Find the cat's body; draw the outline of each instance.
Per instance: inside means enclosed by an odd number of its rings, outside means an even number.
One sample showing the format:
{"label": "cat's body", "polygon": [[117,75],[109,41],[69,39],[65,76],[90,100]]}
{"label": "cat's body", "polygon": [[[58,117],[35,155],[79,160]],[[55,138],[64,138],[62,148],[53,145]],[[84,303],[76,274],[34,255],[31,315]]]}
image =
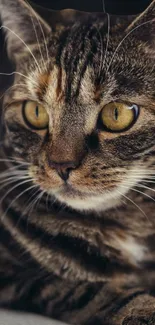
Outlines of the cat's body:
{"label": "cat's body", "polygon": [[2,114],[2,141],[1,158],[2,164],[0,196],[1,211],[0,232],[0,306],[36,312],[74,324],[97,325],[128,325],[155,324],[155,300],[154,295],[155,273],[155,245],[154,181],[155,97],[154,86],[155,82],[154,55],[155,2],[138,18],[123,19],[102,14],[87,14],[68,11],[46,18],[51,22],[53,30],[34,13],[31,8],[19,0],[13,1],[0,0],[0,12],[3,28],[7,36],[7,50],[17,69],[10,76],[14,75],[14,86],[4,95]]}

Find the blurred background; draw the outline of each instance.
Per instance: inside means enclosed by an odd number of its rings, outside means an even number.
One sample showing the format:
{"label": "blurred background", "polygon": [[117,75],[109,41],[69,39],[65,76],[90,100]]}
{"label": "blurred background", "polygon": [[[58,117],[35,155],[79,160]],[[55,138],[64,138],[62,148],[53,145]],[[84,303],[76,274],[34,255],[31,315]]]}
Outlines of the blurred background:
{"label": "blurred background", "polygon": [[135,14],[140,12],[144,10],[151,2],[151,0],[31,0],[37,4],[53,9],[57,10],[66,8],[70,8],[79,10],[88,11],[103,11],[103,8],[105,8],[105,11],[112,14]]}

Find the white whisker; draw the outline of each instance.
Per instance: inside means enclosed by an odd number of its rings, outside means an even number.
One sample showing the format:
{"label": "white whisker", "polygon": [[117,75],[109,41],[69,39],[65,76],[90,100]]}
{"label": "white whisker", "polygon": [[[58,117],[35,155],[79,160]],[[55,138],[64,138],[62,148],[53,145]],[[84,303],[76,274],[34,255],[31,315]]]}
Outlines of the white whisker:
{"label": "white whisker", "polygon": [[[142,194],[147,197],[154,201],[155,203],[155,199],[153,198],[149,195],[144,192],[141,191],[136,189],[137,188],[131,188],[133,187],[128,188],[130,187],[123,185],[120,186],[136,192]],[[136,187],[142,187],[137,185],[136,185]]]}
{"label": "white whisker", "polygon": [[25,40],[21,40],[23,39],[12,30],[8,27],[4,25],[3,24],[0,28],[0,30],[3,29],[5,29],[9,31],[19,39],[25,46],[28,50],[32,56],[40,72],[41,72],[40,66],[39,65],[34,55],[29,47],[24,41]]}
{"label": "white whisker", "polygon": [[109,43],[110,37],[110,17],[108,13],[107,14],[108,21],[108,25],[107,29],[108,27],[107,34],[107,39],[105,53],[103,62],[102,67],[104,68],[106,61],[108,50]]}
{"label": "white whisker", "polygon": [[[29,213],[30,208],[31,208],[34,202],[35,205],[36,197],[37,193],[40,192],[40,189],[37,188],[37,189],[29,199],[26,203],[27,206],[26,207],[24,211],[24,214]],[[35,197],[32,201],[32,199],[35,195]]]}
{"label": "white whisker", "polygon": [[33,185],[27,188],[21,193],[17,196],[16,195],[15,199],[12,200],[8,207],[5,211],[1,218],[1,221],[3,219],[12,205],[15,201],[16,201],[24,194],[28,191],[37,186],[38,185]]}
{"label": "white whisker", "polygon": [[15,189],[20,186],[32,181],[32,179],[30,178],[28,179],[23,181],[17,184],[7,191],[8,192],[4,194],[6,195],[3,195],[0,201],[0,205],[3,201],[8,195],[9,194]]}
{"label": "white whisker", "polygon": [[106,74],[107,74],[112,63],[116,53],[122,44],[127,38],[127,37],[137,29],[140,28],[140,27],[152,22],[154,20],[152,19],[150,20],[149,20],[146,22],[144,22],[135,27],[125,35],[125,36],[120,42],[116,48],[114,52],[110,62],[106,70]]}
{"label": "white whisker", "polygon": [[44,65],[45,71],[46,69],[46,65],[45,61],[43,57],[43,53],[42,52],[41,47],[38,36],[34,21],[33,17],[31,14],[31,19],[33,26],[34,31],[36,36],[36,38],[38,45],[40,53],[42,60],[42,61]]}
{"label": "white whisker", "polygon": [[103,10],[104,13],[106,13],[105,2],[106,1],[102,0]]}
{"label": "white whisker", "polygon": [[49,62],[50,61],[49,57],[49,53],[47,45],[46,40],[45,34],[39,19],[38,16],[35,11],[30,4],[30,2],[29,4],[27,0],[26,2],[27,4],[31,9],[36,18],[41,31],[43,36],[45,48],[47,56],[47,61]]}
{"label": "white whisker", "polygon": [[149,220],[147,216],[143,210],[131,199],[121,192],[117,190],[118,193],[133,204],[135,207],[136,205],[136,209],[137,207],[139,211]]}
{"label": "white whisker", "polygon": [[[5,76],[11,76],[15,74],[19,75],[27,79],[32,82],[33,82],[34,85],[34,80],[31,78],[17,71],[14,71],[10,73],[0,73],[0,75]],[[35,81],[35,83],[37,87],[37,83]]]}

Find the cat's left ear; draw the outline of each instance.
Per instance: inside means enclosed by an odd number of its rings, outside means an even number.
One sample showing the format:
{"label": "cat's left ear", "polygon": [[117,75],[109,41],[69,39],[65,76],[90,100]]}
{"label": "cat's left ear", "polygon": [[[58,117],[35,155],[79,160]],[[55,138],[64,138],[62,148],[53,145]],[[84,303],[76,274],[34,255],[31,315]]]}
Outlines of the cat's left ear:
{"label": "cat's left ear", "polygon": [[155,51],[155,0],[153,0],[146,10],[138,16],[133,21],[129,26],[126,31],[128,35],[132,35],[146,44],[150,50],[151,51]]}
{"label": "cat's left ear", "polygon": [[8,56],[14,61],[17,61],[18,57],[26,51],[29,51],[30,46],[37,44],[37,42],[44,42],[46,37],[48,36],[51,31],[51,29],[46,22],[42,20],[42,19],[32,8],[29,4],[22,0],[0,0],[0,15],[1,25],[0,29],[5,32],[6,38]]}

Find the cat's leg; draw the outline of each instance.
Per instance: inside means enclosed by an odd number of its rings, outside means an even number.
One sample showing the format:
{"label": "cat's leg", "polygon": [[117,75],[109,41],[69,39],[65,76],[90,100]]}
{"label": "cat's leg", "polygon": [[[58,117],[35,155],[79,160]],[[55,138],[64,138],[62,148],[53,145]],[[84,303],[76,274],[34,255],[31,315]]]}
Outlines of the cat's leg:
{"label": "cat's leg", "polygon": [[[155,325],[155,298],[154,296],[149,294],[150,293],[143,293],[145,294],[140,294],[135,296],[135,299],[133,296],[133,299],[128,302],[124,302],[124,306],[118,306],[117,310],[114,309],[110,317],[110,314],[109,317],[109,324],[106,325],[147,325]],[[103,325],[104,325],[104,321],[103,320]]]}

